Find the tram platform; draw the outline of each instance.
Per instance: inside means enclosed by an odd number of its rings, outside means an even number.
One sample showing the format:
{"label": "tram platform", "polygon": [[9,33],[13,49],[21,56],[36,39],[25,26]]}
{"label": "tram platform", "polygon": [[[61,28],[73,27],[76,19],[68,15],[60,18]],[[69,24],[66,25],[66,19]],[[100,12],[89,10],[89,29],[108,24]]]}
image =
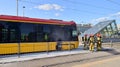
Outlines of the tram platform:
{"label": "tram platform", "polygon": [[46,52],[34,53],[30,53],[18,55],[19,54],[13,55],[8,55],[0,56],[0,64],[8,63],[15,62],[25,61],[37,59],[46,58],[55,57],[62,56],[75,54],[84,53],[89,53],[89,51],[87,50],[83,50],[83,46],[81,45],[79,48],[71,50],[59,51],[54,51]]}

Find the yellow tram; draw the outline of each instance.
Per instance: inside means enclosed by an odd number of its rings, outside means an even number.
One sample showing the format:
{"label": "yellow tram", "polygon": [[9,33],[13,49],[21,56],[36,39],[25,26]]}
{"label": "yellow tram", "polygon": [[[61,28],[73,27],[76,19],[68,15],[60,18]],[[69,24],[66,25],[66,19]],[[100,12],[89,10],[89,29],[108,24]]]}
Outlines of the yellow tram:
{"label": "yellow tram", "polygon": [[61,50],[66,50],[78,48],[78,40],[76,26],[75,22],[71,21],[66,21],[51,19],[44,19],[32,18],[16,16],[2,15],[0,15],[0,55],[5,54],[15,54],[19,52],[22,53],[34,52],[49,51],[57,50],[56,45],[58,40],[61,40]]}

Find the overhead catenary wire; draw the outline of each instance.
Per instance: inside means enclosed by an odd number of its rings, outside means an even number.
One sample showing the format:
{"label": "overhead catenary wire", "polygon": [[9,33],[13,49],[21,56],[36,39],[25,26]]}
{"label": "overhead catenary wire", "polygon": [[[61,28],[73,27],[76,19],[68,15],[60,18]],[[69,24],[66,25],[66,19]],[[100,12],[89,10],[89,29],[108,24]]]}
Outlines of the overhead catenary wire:
{"label": "overhead catenary wire", "polygon": [[107,1],[120,6],[120,3],[117,2],[112,0],[105,0]]}
{"label": "overhead catenary wire", "polygon": [[85,6],[91,7],[99,9],[109,10],[114,11],[112,10],[117,10],[115,9],[106,7],[100,6],[98,6],[91,4],[80,2],[73,1],[69,0],[62,0],[62,1],[74,4],[79,4],[77,5],[81,4]]}
{"label": "overhead catenary wire", "polygon": [[66,8],[68,9],[79,12],[82,12],[90,14],[94,14],[105,15],[104,13],[99,13],[91,11],[83,10],[71,8]]}
{"label": "overhead catenary wire", "polygon": [[[105,15],[105,13],[100,13],[91,11],[80,9],[82,10],[78,9],[70,8],[66,7],[65,9],[67,9],[79,12],[83,12],[89,14],[94,14]],[[23,2],[33,4],[38,5],[42,5],[42,4],[30,1],[18,0],[21,2]]]}
{"label": "overhead catenary wire", "polygon": [[35,4],[40,5],[40,3],[29,1],[22,0],[18,0],[18,1],[23,2],[34,4],[37,5]]}

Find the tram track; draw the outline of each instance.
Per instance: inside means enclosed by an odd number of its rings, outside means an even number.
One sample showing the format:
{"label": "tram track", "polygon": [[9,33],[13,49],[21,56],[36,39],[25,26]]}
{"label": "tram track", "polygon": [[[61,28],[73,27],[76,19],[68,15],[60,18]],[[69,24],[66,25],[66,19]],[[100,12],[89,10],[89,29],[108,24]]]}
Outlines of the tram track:
{"label": "tram track", "polygon": [[119,55],[120,55],[120,52],[117,52],[119,53],[115,53],[114,55],[108,55],[95,57],[83,59],[80,59],[72,61],[65,62],[57,63],[48,65],[44,65],[41,67],[51,67],[60,65],[73,63],[86,61],[97,59],[105,58],[114,56]]}

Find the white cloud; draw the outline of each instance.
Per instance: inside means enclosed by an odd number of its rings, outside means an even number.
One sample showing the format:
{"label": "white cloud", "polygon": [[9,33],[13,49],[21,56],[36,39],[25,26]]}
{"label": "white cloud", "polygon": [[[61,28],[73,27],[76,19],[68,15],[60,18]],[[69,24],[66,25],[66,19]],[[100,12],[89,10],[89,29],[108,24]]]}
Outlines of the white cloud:
{"label": "white cloud", "polygon": [[109,19],[109,17],[100,17],[102,18],[92,19],[89,23],[93,25],[94,25],[98,23],[99,22],[105,21]]}
{"label": "white cloud", "polygon": [[57,4],[43,4],[41,5],[35,6],[35,8],[37,8],[41,10],[56,10],[63,11],[63,10],[62,6],[61,6]]}
{"label": "white cloud", "polygon": [[60,14],[58,13],[56,13],[55,16],[60,16]]}
{"label": "white cloud", "polygon": [[112,17],[120,18],[120,12],[116,12],[118,13],[112,14],[109,16]]}
{"label": "white cloud", "polygon": [[105,17],[95,18],[97,19],[93,19],[89,22],[92,24],[95,24],[99,22],[105,21],[111,19],[116,19],[120,18],[120,12],[116,12],[118,13],[111,14]]}
{"label": "white cloud", "polygon": [[60,6],[56,4],[52,4],[52,6],[55,7],[53,8],[57,10],[61,9],[61,6]]}
{"label": "white cloud", "polygon": [[100,17],[102,18],[93,19],[92,22],[100,22],[105,21],[109,19],[109,17]]}

